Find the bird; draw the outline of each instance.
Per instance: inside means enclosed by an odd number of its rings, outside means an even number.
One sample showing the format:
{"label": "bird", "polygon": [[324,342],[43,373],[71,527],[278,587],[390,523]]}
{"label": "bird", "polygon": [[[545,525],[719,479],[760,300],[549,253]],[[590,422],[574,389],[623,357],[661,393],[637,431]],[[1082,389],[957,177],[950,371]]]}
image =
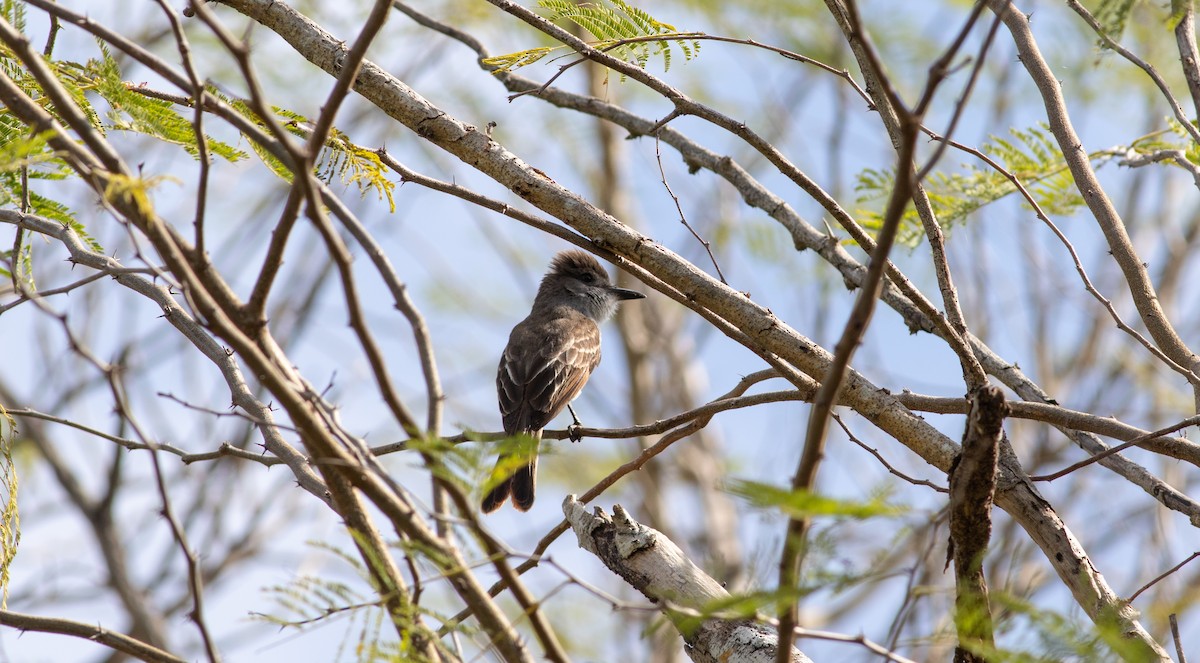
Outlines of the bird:
{"label": "bird", "polygon": [[[501,454],[491,475],[491,482],[497,482],[484,496],[481,506],[484,513],[494,512],[511,496],[514,507],[520,511],[528,511],[534,503],[538,446],[543,429],[577,397],[601,359],[600,324],[612,316],[621,301],[645,298],[643,293],[614,286],[602,266],[592,255],[579,249],[557,253],[541,282],[528,316],[514,327],[499,362],[496,383],[504,433],[509,437],[525,435],[527,444]],[[571,410],[576,426],[580,423]]]}

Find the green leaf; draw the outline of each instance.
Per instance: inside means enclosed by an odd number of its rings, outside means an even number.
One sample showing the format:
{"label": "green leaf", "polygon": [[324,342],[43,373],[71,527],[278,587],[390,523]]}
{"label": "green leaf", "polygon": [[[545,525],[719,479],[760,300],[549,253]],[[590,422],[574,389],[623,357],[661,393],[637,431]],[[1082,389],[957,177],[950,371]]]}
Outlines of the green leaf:
{"label": "green leaf", "polygon": [[[979,148],[1019,180],[1046,214],[1071,215],[1085,204],[1053,136],[1046,125],[1042,124],[1028,129],[1012,129],[1010,138],[993,136]],[[971,164],[958,173],[935,172],[922,183],[939,224],[946,231],[983,207],[1017,192],[1017,187],[1002,173],[989,167]],[[856,212],[863,226],[869,230],[878,230],[882,222],[882,207],[894,184],[894,171],[867,169],[860,173],[855,187],[861,207]],[[911,247],[919,244],[925,236],[915,209],[910,205],[903,215],[897,241]],[[1102,151],[1089,156],[1095,163],[1112,158],[1112,151]]]}
{"label": "green leaf", "polygon": [[[1129,17],[1135,5],[1135,0],[1102,0],[1094,15],[1106,34],[1114,40],[1119,40],[1126,27]],[[1106,47],[1101,40],[1101,48]]]}
{"label": "green leaf", "polygon": [[[333,127],[314,165],[314,172],[319,179],[331,185],[336,179],[347,185],[356,185],[363,197],[374,190],[380,200],[387,200],[390,211],[395,211],[394,190],[395,184],[388,176],[389,172],[375,151],[356,144],[346,134]],[[272,107],[272,111],[282,122],[282,128],[301,139],[309,139],[312,122],[302,114],[280,107]],[[292,182],[293,173],[287,166],[262,146],[247,138],[251,150],[278,176],[286,182]],[[266,125],[245,102],[238,100],[227,100],[233,108],[260,126]]]}
{"label": "green leaf", "polygon": [[[110,106],[110,129],[146,135],[181,147],[194,157],[199,157],[199,148],[192,120],[179,114],[171,102],[145,96],[132,91],[122,78],[118,64],[105,47],[101,44],[102,58],[88,61],[85,71],[94,85],[94,89]],[[247,159],[246,153],[225,143],[205,136],[210,153],[231,162]]]}
{"label": "green leaf", "polygon": [[12,444],[17,434],[16,422],[0,403],[0,492],[0,570],[0,609],[6,609],[10,580],[11,565],[15,558],[20,540],[20,520],[17,502],[18,486],[18,479],[12,456]]}
{"label": "green leaf", "polygon": [[493,67],[492,73],[496,74],[509,71],[536,63],[555,50],[565,49],[564,45],[557,47],[538,47],[507,54],[489,57],[482,60],[483,64]]}
{"label": "green leaf", "polygon": [[391,212],[395,212],[395,203],[393,195],[395,184],[387,177],[388,171],[375,151],[360,146],[352,142],[348,136],[333,128],[326,142],[326,149],[322,150],[316,165],[319,177],[328,182],[339,176],[344,185],[356,185],[362,198],[372,191],[376,192],[379,200],[387,200]]}
{"label": "green leaf", "polygon": [[906,511],[905,507],[886,503],[882,498],[873,499],[869,502],[855,502],[835,499],[805,491],[795,491],[760,482],[736,480],[731,483],[728,491],[746,499],[756,506],[774,508],[793,518],[823,517],[845,517],[859,519],[883,516],[890,517],[901,515]]}
{"label": "green leaf", "polygon": [[9,23],[13,25],[18,32],[24,33],[26,29],[26,18],[25,3],[14,0],[4,0],[0,7],[0,12]]}
{"label": "green leaf", "polygon": [[53,131],[46,131],[30,136],[23,127],[12,127],[16,119],[9,116],[0,116],[0,171],[18,171],[23,168],[36,167],[54,163],[62,164],[48,144],[49,138],[53,135]]}
{"label": "green leaf", "polygon": [[[622,0],[599,0],[595,2],[579,3],[572,0],[538,0],[538,6],[550,21],[567,21],[586,30],[597,39],[590,45],[644,68],[652,56],[661,56],[665,71],[670,67],[673,43],[681,51],[687,61],[697,56],[701,43],[694,38],[700,33],[681,32],[673,25],[657,20],[647,12]],[[539,61],[552,52],[566,47],[556,46],[532,48],[488,58],[483,62],[495,68],[494,73],[510,71]],[[650,40],[622,43],[626,40],[655,37]]]}

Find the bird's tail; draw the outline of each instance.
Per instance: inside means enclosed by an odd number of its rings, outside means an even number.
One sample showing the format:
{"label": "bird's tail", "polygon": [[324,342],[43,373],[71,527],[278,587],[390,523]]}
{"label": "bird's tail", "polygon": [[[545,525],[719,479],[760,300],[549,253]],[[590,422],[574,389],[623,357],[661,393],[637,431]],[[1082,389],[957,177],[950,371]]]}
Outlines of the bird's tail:
{"label": "bird's tail", "polygon": [[520,511],[528,511],[532,506],[535,498],[537,457],[536,449],[533,453],[527,455],[527,462],[513,469],[513,465],[519,462],[519,456],[524,454],[502,454],[498,460],[492,476],[512,471],[512,475],[507,477],[486,494],[482,501],[481,507],[483,512],[489,513],[498,509],[511,495],[514,507]]}

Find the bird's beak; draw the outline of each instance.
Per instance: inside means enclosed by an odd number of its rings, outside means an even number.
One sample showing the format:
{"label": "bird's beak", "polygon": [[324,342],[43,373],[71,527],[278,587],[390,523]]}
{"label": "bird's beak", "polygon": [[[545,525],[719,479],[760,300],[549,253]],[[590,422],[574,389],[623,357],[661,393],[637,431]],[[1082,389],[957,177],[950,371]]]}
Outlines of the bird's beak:
{"label": "bird's beak", "polygon": [[610,287],[610,292],[615,296],[617,300],[629,300],[646,298],[643,293],[627,289],[615,287]]}

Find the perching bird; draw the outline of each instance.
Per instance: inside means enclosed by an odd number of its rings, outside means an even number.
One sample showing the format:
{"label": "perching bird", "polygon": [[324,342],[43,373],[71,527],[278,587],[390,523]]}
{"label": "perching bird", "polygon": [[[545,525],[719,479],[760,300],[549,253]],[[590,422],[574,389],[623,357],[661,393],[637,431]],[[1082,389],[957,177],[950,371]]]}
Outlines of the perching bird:
{"label": "perching bird", "polygon": [[526,512],[534,502],[538,444],[543,430],[580,392],[601,359],[600,323],[612,316],[619,301],[643,298],[642,293],[613,286],[607,274],[596,259],[584,251],[570,250],[556,255],[540,285],[529,316],[514,327],[498,366],[497,387],[504,432],[510,436],[526,434],[532,438],[530,448],[501,455],[491,478],[500,482],[481,501],[483,512],[495,511],[511,494],[515,508]]}

